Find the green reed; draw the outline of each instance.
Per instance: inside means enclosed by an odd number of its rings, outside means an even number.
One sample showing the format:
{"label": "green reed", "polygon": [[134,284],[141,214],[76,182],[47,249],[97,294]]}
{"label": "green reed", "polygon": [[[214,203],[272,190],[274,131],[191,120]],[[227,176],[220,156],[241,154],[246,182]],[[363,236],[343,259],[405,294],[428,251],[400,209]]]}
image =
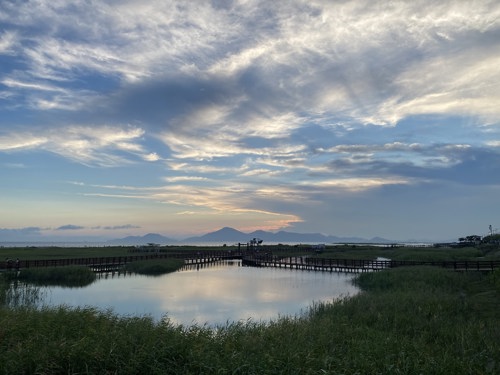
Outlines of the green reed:
{"label": "green reed", "polygon": [[22,269],[19,273],[17,277],[19,280],[38,285],[53,285],[73,287],[81,287],[89,285],[95,281],[96,277],[95,273],[87,267],[83,266],[64,266],[62,267],[50,267],[44,268]]}

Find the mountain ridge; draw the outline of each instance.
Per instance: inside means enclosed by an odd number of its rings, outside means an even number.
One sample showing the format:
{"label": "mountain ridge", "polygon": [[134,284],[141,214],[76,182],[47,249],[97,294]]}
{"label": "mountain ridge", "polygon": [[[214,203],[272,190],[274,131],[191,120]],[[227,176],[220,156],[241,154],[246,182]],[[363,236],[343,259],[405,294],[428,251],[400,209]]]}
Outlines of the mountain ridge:
{"label": "mountain ridge", "polygon": [[129,236],[124,238],[109,240],[107,243],[129,245],[142,245],[148,243],[157,243],[161,245],[171,244],[204,243],[246,243],[255,238],[263,239],[264,244],[267,242],[276,243],[305,243],[309,242],[318,243],[340,243],[344,242],[351,243],[390,243],[394,241],[379,237],[374,237],[370,239],[366,239],[361,237],[341,237],[319,233],[302,233],[282,231],[276,232],[270,232],[262,230],[258,230],[248,233],[242,232],[230,227],[223,227],[221,229],[198,236],[189,237],[184,239],[178,240],[155,233],[149,233],[143,236]]}

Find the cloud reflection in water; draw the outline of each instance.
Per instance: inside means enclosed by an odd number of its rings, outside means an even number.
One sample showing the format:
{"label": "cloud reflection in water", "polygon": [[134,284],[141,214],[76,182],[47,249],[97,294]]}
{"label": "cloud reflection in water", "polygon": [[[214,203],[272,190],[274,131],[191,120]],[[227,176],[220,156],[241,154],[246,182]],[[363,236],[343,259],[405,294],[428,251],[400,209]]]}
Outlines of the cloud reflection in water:
{"label": "cloud reflection in water", "polygon": [[287,315],[295,316],[306,310],[315,301],[330,301],[337,297],[356,294],[358,289],[351,284],[352,275],[333,273],[265,268],[240,267],[237,263],[215,265],[194,270],[187,270],[156,277],[138,276],[116,276],[100,280],[88,287],[79,289],[71,289],[56,287],[50,288],[46,303],[52,305],[64,304],[70,306],[95,306],[102,309],[111,309],[118,314],[129,315],[149,315],[158,320],[167,315],[172,323],[188,325],[195,323],[199,324],[220,325],[235,321],[266,321]]}

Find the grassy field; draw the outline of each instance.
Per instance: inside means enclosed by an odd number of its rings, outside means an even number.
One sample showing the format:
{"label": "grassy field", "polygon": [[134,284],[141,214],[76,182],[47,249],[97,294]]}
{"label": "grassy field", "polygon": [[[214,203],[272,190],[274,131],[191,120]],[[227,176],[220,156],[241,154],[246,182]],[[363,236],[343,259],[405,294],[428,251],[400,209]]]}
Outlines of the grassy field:
{"label": "grassy field", "polygon": [[334,303],[314,305],[304,316],[297,318],[281,318],[266,324],[248,322],[228,325],[215,330],[197,326],[175,326],[166,319],[158,323],[147,317],[119,317],[109,312],[87,308],[75,309],[61,308],[36,310],[32,308],[0,309],[0,374],[43,374],[66,373],[101,374],[201,374],[479,374],[500,374],[500,274],[460,273],[435,268],[413,267],[360,275],[356,281],[363,291],[355,297],[338,300]]}
{"label": "grassy field", "polygon": [[437,247],[384,247],[362,246],[346,246],[327,247],[322,253],[314,256],[337,259],[374,259],[378,257],[382,257],[394,260],[430,261],[457,260],[475,260],[485,255],[479,249],[470,247],[463,248]]}
{"label": "grassy field", "polygon": [[112,246],[108,247],[6,247],[0,248],[0,259],[8,258],[13,259],[19,258],[25,260],[54,259],[81,258],[121,256],[130,255],[130,251],[133,247]]}

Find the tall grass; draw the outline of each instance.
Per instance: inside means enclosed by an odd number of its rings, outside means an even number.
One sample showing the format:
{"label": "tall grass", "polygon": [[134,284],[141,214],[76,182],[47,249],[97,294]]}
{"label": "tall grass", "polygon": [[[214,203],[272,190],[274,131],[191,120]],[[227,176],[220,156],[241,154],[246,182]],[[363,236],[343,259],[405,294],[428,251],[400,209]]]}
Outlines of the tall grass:
{"label": "tall grass", "polygon": [[0,309],[0,373],[14,374],[18,373],[153,374],[456,374],[500,374],[500,327],[498,290],[493,277],[476,273],[459,273],[435,268],[420,267],[397,269],[361,275],[357,281],[364,291],[355,297],[340,299],[334,303],[315,304],[305,315],[295,318],[283,317],[269,323],[240,322],[213,329],[202,326],[174,326],[167,318],[157,323],[148,317],[123,317],[89,308],[74,309],[62,308],[37,310],[32,308]]}
{"label": "tall grass", "polygon": [[9,289],[9,283],[5,277],[5,273],[1,275],[0,276],[0,307],[6,305],[7,293]]}
{"label": "tall grass", "polygon": [[89,285],[95,281],[96,277],[95,273],[87,267],[83,266],[66,266],[64,267],[51,267],[45,268],[23,269],[20,271],[17,277],[20,280],[38,285],[56,285],[72,287],[81,287]]}

